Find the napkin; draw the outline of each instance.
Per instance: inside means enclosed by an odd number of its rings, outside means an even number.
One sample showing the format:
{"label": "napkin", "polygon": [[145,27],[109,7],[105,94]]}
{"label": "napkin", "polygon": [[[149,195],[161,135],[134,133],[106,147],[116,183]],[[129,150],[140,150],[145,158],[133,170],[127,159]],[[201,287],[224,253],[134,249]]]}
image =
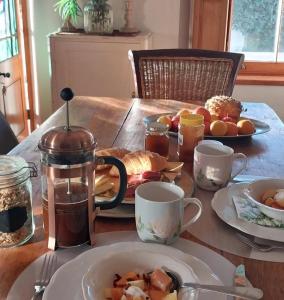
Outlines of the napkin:
{"label": "napkin", "polygon": [[271,218],[263,214],[256,205],[244,196],[242,195],[236,195],[232,197],[236,210],[238,218],[243,220],[263,226],[277,228],[283,228],[284,230],[284,223],[280,221]]}

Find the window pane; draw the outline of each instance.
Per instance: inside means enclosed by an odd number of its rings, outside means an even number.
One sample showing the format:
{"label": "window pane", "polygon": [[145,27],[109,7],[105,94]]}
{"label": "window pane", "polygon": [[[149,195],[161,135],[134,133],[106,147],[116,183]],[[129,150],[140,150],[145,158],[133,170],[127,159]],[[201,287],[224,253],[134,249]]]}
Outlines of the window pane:
{"label": "window pane", "polygon": [[245,59],[253,61],[276,61],[278,34],[277,28],[279,27],[280,21],[281,0],[260,0],[256,1],[246,0],[237,0],[233,2],[233,11],[230,46],[229,45],[229,50],[235,52],[241,52],[245,54]]}
{"label": "window pane", "polygon": [[5,38],[7,39],[0,40],[0,62],[10,58],[18,54],[19,53],[18,42],[17,38],[16,37],[12,37],[10,38]]}
{"label": "window pane", "polygon": [[0,0],[0,62],[17,55],[19,51],[18,47],[17,32],[16,12],[15,5],[15,0]]}
{"label": "window pane", "polygon": [[282,6],[282,11],[281,16],[280,37],[278,54],[277,61],[282,62],[284,62],[284,15],[284,6]]}

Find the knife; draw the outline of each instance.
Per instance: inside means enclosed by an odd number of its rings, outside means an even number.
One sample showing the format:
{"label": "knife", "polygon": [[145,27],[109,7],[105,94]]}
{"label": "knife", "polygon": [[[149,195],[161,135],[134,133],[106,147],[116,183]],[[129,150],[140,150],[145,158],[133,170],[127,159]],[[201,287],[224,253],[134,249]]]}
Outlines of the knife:
{"label": "knife", "polygon": [[271,179],[271,177],[267,177],[258,175],[237,175],[237,176],[233,178],[230,182],[233,183],[238,183],[242,182],[245,183],[249,183],[257,180],[266,179]]}

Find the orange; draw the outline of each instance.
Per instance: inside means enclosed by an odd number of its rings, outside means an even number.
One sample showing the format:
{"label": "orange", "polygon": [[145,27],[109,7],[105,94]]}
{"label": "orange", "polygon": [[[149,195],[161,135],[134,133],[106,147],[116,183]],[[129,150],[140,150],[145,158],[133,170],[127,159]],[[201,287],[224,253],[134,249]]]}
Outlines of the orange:
{"label": "orange", "polygon": [[171,117],[166,115],[164,116],[162,116],[157,119],[157,122],[161,123],[168,126],[170,128],[172,124]]}
{"label": "orange", "polygon": [[214,114],[211,114],[211,122],[218,120],[219,120],[219,116]]}
{"label": "orange", "polygon": [[238,134],[238,128],[236,124],[232,122],[226,122],[227,126],[227,129],[226,136],[237,136]]}
{"label": "orange", "polygon": [[213,121],[210,126],[211,135],[214,136],[222,136],[226,135],[227,129],[227,124],[224,122],[220,120],[215,120],[217,121]]}
{"label": "orange", "polygon": [[238,121],[237,125],[238,129],[238,133],[241,135],[253,134],[255,131],[255,126],[253,122],[247,119],[243,119],[243,120]]}
{"label": "orange", "polygon": [[192,113],[187,109],[182,109],[175,115],[179,116],[183,116],[182,117],[190,115]]}

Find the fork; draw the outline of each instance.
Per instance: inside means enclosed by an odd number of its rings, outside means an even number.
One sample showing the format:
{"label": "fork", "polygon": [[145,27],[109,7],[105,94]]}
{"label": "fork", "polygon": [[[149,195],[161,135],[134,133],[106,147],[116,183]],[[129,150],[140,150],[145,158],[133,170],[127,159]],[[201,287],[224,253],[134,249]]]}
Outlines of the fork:
{"label": "fork", "polygon": [[261,244],[255,241],[251,238],[242,234],[238,233],[236,233],[236,234],[240,240],[240,241],[254,249],[259,251],[262,252],[269,252],[273,250],[279,249],[284,250],[284,245],[282,246],[263,244]]}
{"label": "fork", "polygon": [[50,280],[56,269],[57,260],[56,256],[52,253],[48,253],[46,254],[45,254],[44,258],[39,277],[40,278],[36,280],[34,284],[34,288],[35,292],[33,298],[31,299],[40,299],[39,296],[41,296],[45,289],[49,283]]}

